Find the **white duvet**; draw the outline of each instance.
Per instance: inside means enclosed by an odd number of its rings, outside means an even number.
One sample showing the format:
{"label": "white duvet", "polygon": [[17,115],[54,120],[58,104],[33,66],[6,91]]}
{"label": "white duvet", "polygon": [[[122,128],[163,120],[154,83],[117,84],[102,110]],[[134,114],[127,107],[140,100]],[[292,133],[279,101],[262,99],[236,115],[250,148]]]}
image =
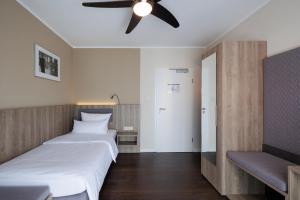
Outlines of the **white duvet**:
{"label": "white duvet", "polygon": [[43,185],[48,185],[53,196],[54,197],[68,196],[81,193],[87,191],[90,200],[98,200],[99,192],[112,160],[116,159],[118,151],[115,143],[113,137],[105,135],[81,134],[68,134],[54,139],[47,142],[43,145],[32,150],[4,164],[0,165],[0,185],[10,186]]}
{"label": "white duvet", "polygon": [[44,143],[45,144],[80,144],[87,143],[91,144],[96,143],[106,144],[109,149],[112,158],[116,163],[116,158],[118,153],[118,149],[115,143],[115,142],[114,138],[110,135],[92,134],[75,134],[71,133],[69,134],[63,135],[55,138]]}

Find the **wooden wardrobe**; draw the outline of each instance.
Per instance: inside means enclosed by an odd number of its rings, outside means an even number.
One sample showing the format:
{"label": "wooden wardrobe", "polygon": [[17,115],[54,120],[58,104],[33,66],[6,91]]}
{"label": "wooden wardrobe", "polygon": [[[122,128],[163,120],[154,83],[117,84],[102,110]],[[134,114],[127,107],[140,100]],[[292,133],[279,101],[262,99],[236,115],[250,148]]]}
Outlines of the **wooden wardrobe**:
{"label": "wooden wardrobe", "polygon": [[222,195],[239,194],[256,194],[263,193],[265,187],[261,183],[233,165],[227,160],[226,153],[229,151],[262,151],[263,135],[263,60],[267,55],[267,42],[263,41],[225,41],[212,48],[207,50],[203,56],[203,60],[216,52],[217,62],[217,137],[216,163],[214,164],[203,156],[201,159],[201,172],[207,179]]}

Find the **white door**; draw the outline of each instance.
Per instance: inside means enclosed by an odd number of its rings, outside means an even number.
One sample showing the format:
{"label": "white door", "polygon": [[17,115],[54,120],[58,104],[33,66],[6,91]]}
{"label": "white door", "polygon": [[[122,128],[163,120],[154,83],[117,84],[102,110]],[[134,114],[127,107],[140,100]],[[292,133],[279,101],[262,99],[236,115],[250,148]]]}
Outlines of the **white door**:
{"label": "white door", "polygon": [[156,70],[155,93],[155,136],[156,152],[192,152],[193,148],[192,135],[193,137],[193,97],[194,93],[193,86],[193,68],[174,69],[162,68]]}
{"label": "white door", "polygon": [[201,147],[203,152],[216,152],[216,53],[208,57],[202,61],[202,88],[201,93],[202,91],[202,113],[201,118],[202,122],[201,125],[202,143]]}

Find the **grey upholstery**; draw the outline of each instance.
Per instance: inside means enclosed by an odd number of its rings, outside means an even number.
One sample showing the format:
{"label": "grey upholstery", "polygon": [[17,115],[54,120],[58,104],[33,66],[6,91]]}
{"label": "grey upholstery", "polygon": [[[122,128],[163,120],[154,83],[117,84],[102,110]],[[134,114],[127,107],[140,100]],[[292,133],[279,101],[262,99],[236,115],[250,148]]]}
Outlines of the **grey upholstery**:
{"label": "grey upholstery", "polygon": [[50,194],[49,187],[47,186],[0,186],[0,199],[11,200],[46,200],[47,198]]}
{"label": "grey upholstery", "polygon": [[[293,50],[285,52],[281,54],[270,57],[264,60],[264,134],[264,144],[295,154],[300,155],[300,100],[299,102],[300,94],[300,48],[298,48]],[[281,155],[275,155],[279,157]]]}
{"label": "grey upholstery", "polygon": [[242,169],[250,173],[258,178],[265,183],[272,186],[281,191],[286,192],[288,188],[287,184],[288,180],[288,166],[297,165],[293,163],[263,152],[228,152],[227,157],[236,165]]}
{"label": "grey upholstery", "polygon": [[77,120],[82,120],[81,118],[81,114],[82,112],[86,113],[95,114],[107,114],[111,113],[112,114],[109,121],[112,122],[113,120],[113,109],[111,108],[84,108],[80,109],[77,110],[77,113],[74,114],[76,115],[75,118]]}

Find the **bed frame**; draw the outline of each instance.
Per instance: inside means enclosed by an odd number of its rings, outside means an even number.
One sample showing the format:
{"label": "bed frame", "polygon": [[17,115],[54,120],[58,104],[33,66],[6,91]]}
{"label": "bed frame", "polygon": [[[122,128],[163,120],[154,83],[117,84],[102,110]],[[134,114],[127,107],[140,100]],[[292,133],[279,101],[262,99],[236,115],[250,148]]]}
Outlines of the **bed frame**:
{"label": "bed frame", "polygon": [[[121,129],[125,126],[133,126],[139,133],[140,125],[140,105],[135,104],[127,105],[103,106],[105,105],[73,105],[68,105],[45,106],[39,107],[18,108],[6,109],[0,109],[0,164],[12,159],[42,144],[46,141],[69,132],[72,131],[73,119],[81,120],[80,112],[94,113],[113,113],[109,124],[109,128],[114,129]],[[88,200],[87,193],[83,191],[83,193],[71,196],[55,198],[52,200]]]}

